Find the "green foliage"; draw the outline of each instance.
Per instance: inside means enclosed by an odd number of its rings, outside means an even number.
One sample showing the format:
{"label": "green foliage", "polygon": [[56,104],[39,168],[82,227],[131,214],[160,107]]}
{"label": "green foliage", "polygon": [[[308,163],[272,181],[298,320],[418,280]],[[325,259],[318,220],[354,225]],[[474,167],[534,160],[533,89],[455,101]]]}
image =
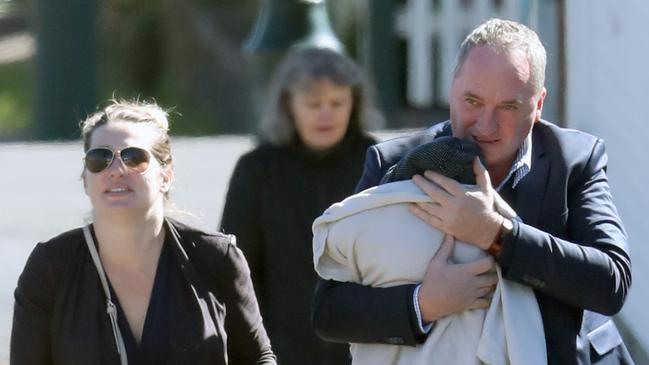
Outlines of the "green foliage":
{"label": "green foliage", "polygon": [[[174,67],[173,54],[180,47],[174,38],[170,38],[172,22],[185,21],[184,12],[168,4],[166,6],[159,0],[141,0],[135,1],[111,0],[102,4],[99,43],[99,100],[104,101],[112,98],[153,100],[170,112],[171,130],[174,135],[201,135],[218,133],[219,129],[213,114],[201,107],[201,102],[195,96],[194,85],[187,79],[186,72],[198,66],[193,62],[182,63],[180,67]],[[185,33],[180,38],[185,43],[191,43],[190,34]]]}
{"label": "green foliage", "polygon": [[0,141],[13,140],[28,137],[30,132],[31,112],[33,89],[31,70],[32,66],[29,60],[5,64],[0,64]]}
{"label": "green foliage", "polygon": [[[112,98],[156,100],[163,107],[171,110],[172,133],[178,135],[201,135],[221,133],[241,133],[253,128],[256,123],[254,109],[259,103],[250,85],[254,81],[245,59],[240,53],[241,44],[250,32],[262,4],[260,0],[108,0],[99,2],[97,22],[97,101],[101,104]],[[36,89],[32,65],[34,60],[0,64],[0,141],[33,138],[35,129],[33,125]],[[338,10],[331,13],[339,37],[346,43],[349,54],[355,56],[358,31],[354,16],[350,16],[358,7],[345,1],[329,1]],[[30,0],[0,0],[0,4],[30,3]]]}
{"label": "green foliage", "polygon": [[99,100],[104,101],[114,98],[131,100],[135,99],[144,100],[153,100],[168,111],[171,124],[171,131],[173,135],[199,136],[219,133],[218,127],[214,121],[214,117],[209,117],[209,112],[202,110],[192,98],[190,93],[177,78],[177,74],[161,69],[152,82],[145,87],[131,76],[131,71],[124,64],[124,51],[117,49],[111,44],[107,44],[100,59],[99,77],[100,81]]}
{"label": "green foliage", "polygon": [[166,108],[173,108],[170,112],[169,118],[171,122],[171,130],[172,134],[177,135],[198,136],[216,134],[220,132],[219,127],[214,118],[209,116],[209,112],[202,109],[192,98],[190,93],[180,87],[181,83],[176,78],[174,73],[167,73],[162,76],[158,91],[158,102]]}

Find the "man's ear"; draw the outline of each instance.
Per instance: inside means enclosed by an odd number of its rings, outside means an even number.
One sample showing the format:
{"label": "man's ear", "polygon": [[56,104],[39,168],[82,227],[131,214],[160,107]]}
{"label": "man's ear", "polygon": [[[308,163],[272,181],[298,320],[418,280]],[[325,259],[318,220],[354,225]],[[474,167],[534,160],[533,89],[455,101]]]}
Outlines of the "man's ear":
{"label": "man's ear", "polygon": [[538,98],[536,102],[536,111],[535,120],[533,121],[537,122],[541,120],[542,110],[544,102],[544,100],[547,94],[547,90],[544,86],[539,94]]}

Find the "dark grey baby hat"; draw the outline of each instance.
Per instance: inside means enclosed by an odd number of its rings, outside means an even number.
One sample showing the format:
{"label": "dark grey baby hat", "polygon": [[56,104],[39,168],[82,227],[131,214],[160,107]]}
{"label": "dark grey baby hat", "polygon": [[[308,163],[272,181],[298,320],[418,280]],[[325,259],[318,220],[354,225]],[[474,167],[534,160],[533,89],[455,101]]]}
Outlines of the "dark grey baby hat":
{"label": "dark grey baby hat", "polygon": [[481,157],[481,153],[477,144],[471,141],[449,136],[437,137],[432,141],[421,145],[411,150],[397,163],[390,167],[382,179],[381,184],[397,181],[411,179],[414,174],[421,174],[427,170],[431,170],[464,184],[476,184],[472,164],[476,156]]}

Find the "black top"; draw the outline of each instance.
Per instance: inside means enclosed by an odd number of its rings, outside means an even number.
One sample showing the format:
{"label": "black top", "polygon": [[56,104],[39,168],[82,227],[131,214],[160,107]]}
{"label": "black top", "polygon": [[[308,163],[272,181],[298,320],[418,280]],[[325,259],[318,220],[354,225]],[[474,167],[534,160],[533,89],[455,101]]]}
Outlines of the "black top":
{"label": "black top", "polygon": [[118,325],[122,334],[128,358],[129,364],[155,365],[162,364],[167,357],[167,353],[173,332],[170,319],[179,311],[190,306],[185,295],[176,295],[184,290],[183,275],[179,267],[174,263],[170,249],[169,237],[167,236],[160,255],[142,334],[140,344],[136,341],[127,320],[118,297],[114,291],[108,278],[112,297],[118,312]]}
{"label": "black top", "polygon": [[240,158],[232,175],[224,209],[221,226],[225,233],[234,233],[240,241],[239,245],[247,258],[266,327],[279,363],[284,365],[321,364],[346,364],[350,363],[348,345],[324,342],[315,335],[310,318],[311,301],[317,276],[313,267],[311,223],[330,205],[342,200],[352,193],[362,171],[365,151],[375,141],[367,137],[346,138],[343,143],[327,153],[315,153],[298,144],[283,146],[262,145],[247,153]]}
{"label": "black top", "polygon": [[[269,341],[262,323],[245,259],[229,237],[222,234],[208,234],[176,222],[165,224],[166,236],[146,321],[141,346],[136,347],[122,311],[119,312],[120,327],[128,349],[130,364],[275,364]],[[106,299],[98,274],[85,242],[82,230],[78,228],[64,233],[34,248],[19,279],[16,290],[10,356],[10,364],[84,364],[119,364],[120,360],[109,318],[106,312]]]}

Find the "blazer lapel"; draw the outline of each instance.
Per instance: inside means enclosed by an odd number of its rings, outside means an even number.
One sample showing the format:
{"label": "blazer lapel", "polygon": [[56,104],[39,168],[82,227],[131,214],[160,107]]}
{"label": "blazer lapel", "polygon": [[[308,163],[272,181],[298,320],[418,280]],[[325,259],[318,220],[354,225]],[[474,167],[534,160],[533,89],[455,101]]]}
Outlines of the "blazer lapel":
{"label": "blazer lapel", "polygon": [[[171,236],[169,241],[177,261],[180,265],[185,281],[188,286],[192,299],[193,308],[187,308],[186,313],[180,313],[176,330],[184,335],[175,338],[170,345],[168,364],[197,363],[193,359],[203,359],[205,363],[209,358],[212,363],[223,364],[223,360],[220,356],[227,352],[224,324],[225,310],[210,293],[210,285],[205,285],[206,278],[201,277],[185,248],[181,242],[182,238],[178,230],[169,220],[165,219],[167,229],[166,234]],[[188,247],[195,246],[192,241]],[[217,293],[213,289],[211,293]]]}
{"label": "blazer lapel", "polygon": [[532,157],[531,170],[519,183],[514,191],[515,199],[515,210],[524,223],[538,227],[540,222],[539,220],[543,207],[544,198],[546,194],[549,177],[550,161],[544,149],[543,143],[539,141],[538,133],[533,132],[532,141]]}

